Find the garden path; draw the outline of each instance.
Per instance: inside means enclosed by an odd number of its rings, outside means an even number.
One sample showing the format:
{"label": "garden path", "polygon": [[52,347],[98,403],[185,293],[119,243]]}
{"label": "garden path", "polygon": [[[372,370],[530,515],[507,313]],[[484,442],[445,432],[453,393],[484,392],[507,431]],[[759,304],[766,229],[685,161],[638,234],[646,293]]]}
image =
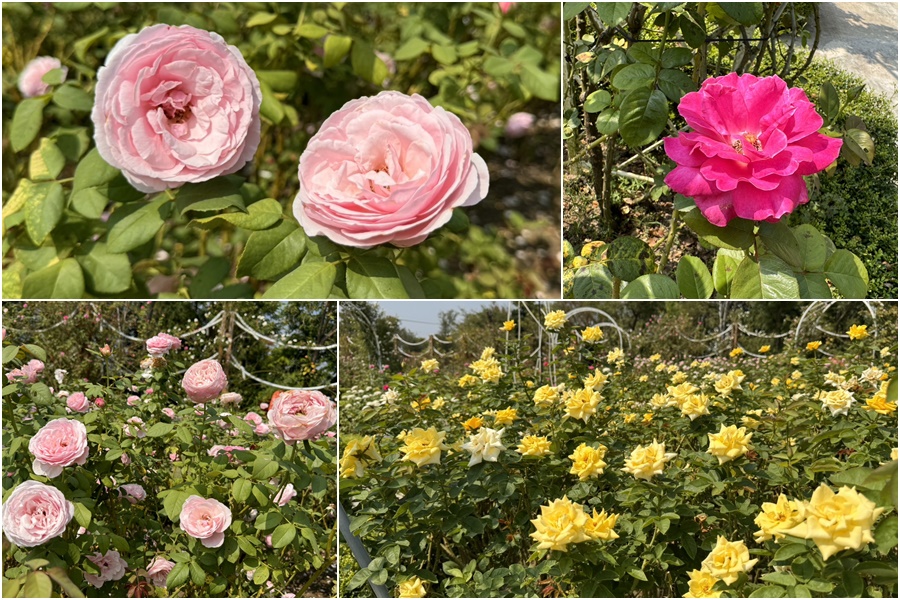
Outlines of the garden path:
{"label": "garden path", "polygon": [[821,54],[834,62],[844,70],[858,75],[866,81],[868,89],[888,97],[896,108],[898,101],[898,4],[894,2],[856,2],[852,3],[822,3],[820,7],[822,34],[817,56]]}

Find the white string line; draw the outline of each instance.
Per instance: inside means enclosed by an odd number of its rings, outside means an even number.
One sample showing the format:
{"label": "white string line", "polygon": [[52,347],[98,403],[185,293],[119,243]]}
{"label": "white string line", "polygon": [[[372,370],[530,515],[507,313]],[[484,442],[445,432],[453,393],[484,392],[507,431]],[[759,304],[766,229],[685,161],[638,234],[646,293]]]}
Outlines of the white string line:
{"label": "white string line", "polygon": [[240,314],[234,313],[237,326],[257,339],[261,339],[277,345],[294,349],[310,351],[322,351],[336,349],[339,345],[336,343],[325,346],[303,346],[287,343],[265,335],[257,331],[247,324]]}
{"label": "white string line", "polygon": [[270,387],[287,390],[316,391],[337,386],[337,382],[334,382],[324,385],[312,387],[293,387],[285,386],[268,381],[254,375],[248,371],[236,359],[232,354],[231,360],[231,364],[240,371],[245,378],[249,378]]}
{"label": "white string line", "polygon": [[8,330],[16,331],[20,331],[28,333],[40,333],[48,331],[60,326],[66,323],[79,311],[79,307],[76,307],[69,315],[57,323],[48,327],[42,329],[32,330],[8,326],[4,327]]}

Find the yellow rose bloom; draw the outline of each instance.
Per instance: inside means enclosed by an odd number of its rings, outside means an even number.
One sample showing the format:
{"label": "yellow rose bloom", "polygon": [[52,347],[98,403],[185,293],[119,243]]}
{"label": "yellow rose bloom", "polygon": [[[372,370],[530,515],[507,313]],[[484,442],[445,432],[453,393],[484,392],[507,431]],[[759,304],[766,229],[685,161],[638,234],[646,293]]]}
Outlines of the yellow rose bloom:
{"label": "yellow rose bloom", "polygon": [[479,383],[479,379],[469,374],[466,374],[461,377],[458,382],[458,387],[463,388],[470,387],[475,385]]}
{"label": "yellow rose bloom", "polygon": [[400,583],[398,587],[398,598],[422,598],[426,596],[426,592],[423,581],[417,577],[413,577],[413,578]]}
{"label": "yellow rose bloom", "polygon": [[660,360],[661,360],[661,354],[657,353],[650,356],[649,359],[652,362],[656,362]]}
{"label": "yellow rose bloom", "polygon": [[738,575],[743,572],[749,572],[759,559],[750,559],[749,551],[743,541],[731,542],[723,536],[718,536],[716,545],[707,557],[702,562],[702,570],[730,585],[738,579]]}
{"label": "yellow rose bloom", "polygon": [[556,403],[559,399],[559,392],[557,388],[549,385],[544,385],[536,390],[533,396],[533,400],[536,405],[540,407],[549,407]]}
{"label": "yellow rose bloom", "polygon": [[608,380],[608,376],[598,370],[595,369],[592,374],[582,380],[585,388],[590,388],[596,391],[600,391],[606,384]]}
{"label": "yellow rose bloom", "polygon": [[555,331],[560,329],[567,323],[565,311],[560,310],[548,312],[545,316],[544,325],[547,329]]}
{"label": "yellow rose bloom", "polygon": [[402,460],[408,460],[420,467],[431,464],[439,464],[442,450],[448,449],[443,443],[446,436],[445,432],[438,432],[434,426],[426,430],[415,428],[410,431],[405,431],[397,436],[405,444],[399,450],[404,453]]}
{"label": "yellow rose bloom", "polygon": [[539,543],[538,548],[566,552],[568,545],[590,540],[584,530],[588,517],[581,504],[571,502],[565,495],[563,498],[554,500],[548,505],[541,506],[541,513],[539,517],[530,521],[537,530],[529,535]]}
{"label": "yellow rose bloom", "polygon": [[736,378],[733,371],[722,375],[714,381],[714,387],[719,394],[726,397],[730,395],[732,391],[739,390],[741,389],[741,381],[744,377]]}
{"label": "yellow rose bloom", "polygon": [[605,510],[598,513],[594,508],[592,516],[588,518],[584,528],[585,534],[593,540],[601,540],[608,541],[620,537],[613,531],[619,515],[615,514],[607,514]]}
{"label": "yellow rose bloom", "polygon": [[477,416],[473,416],[466,421],[462,423],[463,426],[466,431],[473,431],[477,430],[483,426],[484,422],[482,418]]}
{"label": "yellow rose bloom", "polygon": [[517,418],[517,409],[507,407],[507,409],[497,411],[494,417],[494,425],[511,425]]}
{"label": "yellow rose bloom", "polygon": [[822,343],[821,341],[811,341],[813,342],[809,342],[806,346],[807,351],[815,351],[819,349],[821,347]]}
{"label": "yellow rose bloom", "polygon": [[532,435],[528,435],[523,437],[517,448],[518,452],[525,456],[530,456],[539,457],[547,455],[551,453],[551,442],[545,437]]}
{"label": "yellow rose bloom", "polygon": [[362,477],[365,473],[365,467],[361,461],[356,456],[350,455],[348,455],[346,450],[340,462],[340,477],[345,479],[350,478],[357,478]]}
{"label": "yellow rose bloom", "polygon": [[893,448],[895,449],[892,449],[890,454],[891,460],[898,460],[898,448]]}
{"label": "yellow rose bloom", "polygon": [[663,408],[669,405],[670,399],[667,394],[661,394],[657,393],[652,396],[649,402],[652,408],[658,410]]}
{"label": "yellow rose bloom", "polygon": [[584,481],[590,478],[595,477],[603,473],[604,468],[608,466],[604,459],[607,449],[604,445],[600,444],[598,448],[593,448],[585,443],[581,443],[568,458],[574,462],[569,473],[578,475],[580,481]]}
{"label": "yellow rose bloom", "polygon": [[639,382],[644,383],[650,380],[648,375],[641,375],[639,378]]}
{"label": "yellow rose bloom", "polygon": [[868,335],[867,329],[867,325],[852,325],[847,333],[851,340],[860,340],[865,339]]}
{"label": "yellow rose bloom", "polygon": [[750,449],[750,440],[753,435],[752,433],[747,433],[744,427],[739,428],[733,425],[727,427],[723,424],[720,428],[719,432],[715,434],[708,434],[709,440],[709,445],[708,452],[717,457],[720,465],[735,459],[747,453]]}
{"label": "yellow rose bloom", "polygon": [[897,412],[897,402],[887,402],[887,391],[889,384],[888,380],[881,383],[879,391],[871,398],[867,400],[866,405],[867,410],[873,410],[879,414],[888,415]]}
{"label": "yellow rose bloom", "polygon": [[629,458],[625,460],[625,467],[621,470],[631,474],[636,478],[649,480],[654,476],[662,473],[667,462],[677,455],[674,453],[665,453],[665,444],[660,444],[654,439],[653,443],[646,446],[639,445],[631,454]]}
{"label": "yellow rose bloom", "polygon": [[500,330],[505,331],[512,331],[515,329],[516,325],[515,321],[511,320],[506,320],[503,324]]}
{"label": "yellow rose bloom", "polygon": [[432,408],[436,410],[438,410],[444,406],[446,402],[446,401],[443,397],[439,397],[433,401],[432,404]]}
{"label": "yellow rose bloom", "polygon": [[431,372],[436,370],[439,368],[439,364],[438,360],[434,359],[428,359],[420,362],[421,370],[424,371]]}
{"label": "yellow rose bloom", "polygon": [[792,357],[790,360],[790,364],[793,366],[797,366],[800,364],[800,360],[799,357]]}
{"label": "yellow rose bloom", "polygon": [[697,417],[710,414],[708,409],[709,399],[705,394],[699,393],[701,394],[693,394],[685,398],[680,407],[683,416],[689,417],[691,421],[695,420]]}
{"label": "yellow rose bloom", "polygon": [[626,424],[630,424],[634,422],[637,418],[638,415],[635,413],[628,413],[623,416],[624,423]]}
{"label": "yellow rose bloom", "polygon": [[684,598],[717,598],[721,596],[721,592],[712,590],[719,579],[704,571],[698,570],[692,570],[689,574],[689,592],[683,595]]}
{"label": "yellow rose bloom", "polygon": [[603,339],[603,332],[599,326],[592,326],[586,328],[581,332],[582,340],[588,343],[594,343],[598,342]]}
{"label": "yellow rose bloom", "polygon": [[676,385],[685,382],[687,379],[687,374],[681,371],[677,371],[671,378],[671,383]]}
{"label": "yellow rose bloom", "polygon": [[409,404],[413,409],[417,411],[421,411],[428,407],[431,403],[431,400],[428,396],[417,401],[413,401]]}
{"label": "yellow rose bloom", "polygon": [[759,348],[758,352],[762,354],[769,352],[771,348],[770,345],[764,345]]}
{"label": "yellow rose bloom", "polygon": [[587,423],[591,415],[596,412],[596,408],[602,398],[599,393],[590,388],[584,388],[575,392],[567,393],[565,400],[566,413],[568,417],[575,419],[580,419]]}
{"label": "yellow rose bloom", "polygon": [[803,378],[803,373],[798,370],[794,370],[791,374],[791,379],[795,380],[795,381]]}
{"label": "yellow rose bloom", "polygon": [[608,353],[607,358],[607,363],[610,364],[616,363],[624,360],[625,355],[622,349],[617,347]]}
{"label": "yellow rose bloom", "polygon": [[586,243],[582,248],[580,253],[581,257],[586,258],[590,257],[594,249],[595,244],[591,243]]}
{"label": "yellow rose bloom", "polygon": [[675,386],[667,386],[668,395],[672,401],[671,405],[680,406],[689,397],[699,392],[699,388],[688,382],[684,382]]}
{"label": "yellow rose bloom", "polygon": [[365,469],[370,463],[380,462],[382,458],[372,436],[366,436],[352,440],[347,446],[346,445],[340,464],[342,478],[363,477]]}
{"label": "yellow rose bloom", "polygon": [[805,521],[784,533],[794,536],[813,540],[826,560],[840,551],[849,549],[857,550],[874,541],[871,530],[875,522],[885,510],[871,501],[851,487],[843,486],[835,494],[828,485],[822,484],[814,492],[806,507]]}
{"label": "yellow rose bloom", "polygon": [[738,347],[733,349],[732,349],[730,353],[729,354],[730,357],[734,358],[739,356],[743,354],[744,352],[742,348]]}
{"label": "yellow rose bloom", "polygon": [[667,371],[668,367],[665,363],[661,363],[657,364],[654,370],[657,372],[660,372]]}
{"label": "yellow rose bloom", "polygon": [[833,417],[839,414],[847,415],[850,408],[854,402],[854,398],[852,393],[844,389],[839,389],[828,392],[820,392],[819,397],[823,404],[823,408],[829,409]]}
{"label": "yellow rose bloom", "polygon": [[802,502],[787,499],[786,495],[780,494],[776,503],[762,503],[762,511],[755,519],[755,524],[761,528],[754,533],[754,539],[758,544],[773,539],[777,542],[785,537],[785,531],[797,526],[805,520],[805,508]]}

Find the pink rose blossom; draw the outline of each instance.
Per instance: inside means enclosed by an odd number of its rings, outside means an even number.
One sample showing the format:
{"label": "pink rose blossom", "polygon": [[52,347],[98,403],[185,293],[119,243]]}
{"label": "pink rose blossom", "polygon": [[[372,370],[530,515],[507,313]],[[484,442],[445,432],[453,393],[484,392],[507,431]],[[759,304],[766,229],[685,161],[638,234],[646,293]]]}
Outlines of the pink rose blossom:
{"label": "pink rose blossom", "polygon": [[227,392],[220,395],[219,401],[223,404],[233,404],[237,405],[242,401],[242,397],[240,394],[232,392]]}
{"label": "pink rose blossom", "polygon": [[278,492],[274,498],[273,501],[280,506],[285,506],[298,494],[294,488],[293,484],[288,483],[285,487]]}
{"label": "pink rose blossom", "polygon": [[179,455],[176,453],[170,453],[169,456],[169,458],[171,462],[175,462],[179,460]]}
{"label": "pink rose blossom", "polygon": [[523,137],[528,134],[531,129],[534,125],[536,118],[534,114],[523,112],[517,112],[510,116],[505,126],[505,135],[509,138],[517,139]]}
{"label": "pink rose blossom", "polygon": [[29,450],[35,458],[33,462],[33,471],[37,474],[52,478],[59,476],[65,467],[75,464],[81,465],[85,464],[89,453],[86,428],[80,421],[60,418],[49,422],[40,429],[29,441]]}
{"label": "pink rose blossom", "polygon": [[698,92],[687,93],[679,103],[678,111],[695,131],[664,139],[666,154],[678,164],[665,178],[665,182],[673,191],[693,198],[703,215],[714,225],[722,227],[735,218],[775,222],[809,200],[804,176],[819,172],[836,160],[842,144],[842,140],[817,133],[824,123],[802,89],[789,87],[777,76],[759,78],[754,75],[731,73],[725,76],[706,79]]}
{"label": "pink rose blossom", "polygon": [[261,410],[267,410],[269,406],[269,404],[264,402],[259,404],[261,405],[260,406]]}
{"label": "pink rose blossom", "polygon": [[265,541],[265,542],[268,547],[272,547],[272,535],[270,534],[266,536]]}
{"label": "pink rose blossom", "polygon": [[248,448],[242,446],[222,445],[213,445],[208,451],[208,455],[212,457],[216,457],[220,454],[224,452],[230,460],[232,457],[231,452],[238,450],[246,451]]}
{"label": "pink rose blossom", "polygon": [[126,423],[123,427],[123,431],[126,436],[131,437],[143,438],[146,436],[146,432],[143,427],[144,423],[141,418],[136,416],[128,419]]}
{"label": "pink rose blossom", "polygon": [[95,587],[100,588],[108,581],[114,581],[124,578],[127,567],[127,563],[116,550],[109,550],[104,556],[99,553],[95,553],[92,557],[87,557],[90,561],[97,565],[100,571],[99,575],[95,575],[85,572],[84,575],[85,580]]}
{"label": "pink rose blossom", "polygon": [[107,357],[111,355],[111,349],[109,345],[110,344],[105,344],[104,346],[99,349],[100,354],[103,356]]}
{"label": "pink rose blossom", "polygon": [[151,395],[154,393],[154,389],[152,388],[148,388],[144,391],[144,395]]}
{"label": "pink rose blossom", "polygon": [[420,95],[409,96],[395,91],[384,91],[375,96],[352,100],[328,118],[308,144],[299,162],[299,191],[294,202],[294,215],[309,236],[324,235],[338,244],[364,248],[391,243],[401,248],[420,244],[429,234],[449,222],[454,208],[475,205],[487,196],[489,175],[486,163],[473,149],[470,133],[456,116],[439,107],[434,108]]}
{"label": "pink rose blossom", "polygon": [[17,486],[2,505],[2,529],[9,541],[20,547],[32,547],[40,545],[63,534],[68,524],[74,516],[74,505],[66,499],[62,493],[54,487],[36,481],[30,480]]}
{"label": "pink rose blossom", "polygon": [[273,396],[267,416],[271,427],[276,431],[276,435],[289,444],[299,440],[316,439],[329,428],[333,426],[336,420],[335,404],[320,392],[303,390],[277,391]]}
{"label": "pink rose blossom", "polygon": [[120,461],[121,461],[123,465],[127,465],[131,464],[132,461],[129,455],[125,453],[123,453],[120,457]]}
{"label": "pink rose blossom", "polygon": [[177,337],[163,332],[159,332],[156,337],[161,338],[170,342],[170,350],[174,350],[177,351],[182,349],[182,340]]}
{"label": "pink rose blossom", "polygon": [[270,433],[270,426],[264,423],[260,423],[254,428],[254,432],[258,435],[264,436]]}
{"label": "pink rose blossom", "polygon": [[134,406],[140,403],[140,397],[133,395],[132,395],[127,398],[126,403],[129,406]]}
{"label": "pink rose blossom", "polygon": [[218,397],[227,386],[227,377],[221,365],[216,360],[208,359],[194,364],[186,371],[182,381],[182,386],[190,400],[198,404],[205,403]]}
{"label": "pink rose blossom", "polygon": [[36,383],[45,367],[43,362],[36,359],[32,359],[20,368],[14,369],[7,373],[8,382],[13,383],[17,383],[31,384]]}
{"label": "pink rose blossom", "polygon": [[231,510],[225,505],[214,499],[205,499],[195,494],[186,499],[180,514],[180,528],[190,536],[199,539],[204,546],[210,548],[220,547],[224,541],[224,532],[230,527],[232,520]]}
{"label": "pink rose blossom", "polygon": [[174,568],[175,563],[157,555],[150,563],[147,568],[147,578],[157,587],[166,588],[166,582],[168,574]]}
{"label": "pink rose blossom", "polygon": [[159,24],[122,38],[111,51],[98,73],[92,117],[98,152],[109,164],[121,170],[128,181],[141,192],[155,192],[236,172],[254,156],[260,140],[259,110],[262,98],[257,78],[236,47],[227,45],[221,36],[186,25],[178,27]]}
{"label": "pink rose blossom", "polygon": [[517,2],[498,2],[499,7],[504,15],[509,12],[512,8],[516,6]]}
{"label": "pink rose blossom", "polygon": [[176,415],[174,410],[170,407],[166,407],[162,409],[162,413],[171,419],[174,419]]}
{"label": "pink rose blossom", "polygon": [[55,69],[61,69],[62,73],[62,80],[65,80],[67,73],[67,67],[63,67],[59,59],[47,56],[42,56],[31,60],[25,67],[20,75],[18,82],[18,86],[20,91],[25,98],[29,98],[46,94],[49,90],[50,86],[42,80],[46,74]]}
{"label": "pink rose blossom", "polygon": [[245,421],[252,423],[255,425],[259,425],[262,421],[262,417],[255,412],[249,412],[244,418]]}
{"label": "pink rose blossom", "polygon": [[138,484],[125,484],[119,487],[120,495],[124,495],[131,504],[135,504],[146,499],[146,492],[142,486]]}
{"label": "pink rose blossom", "polygon": [[101,398],[96,398],[94,401],[94,405],[99,408],[103,408],[105,405],[105,401]]}
{"label": "pink rose blossom", "polygon": [[87,412],[91,408],[91,404],[83,392],[76,392],[71,394],[67,397],[66,404],[71,411],[81,413]]}
{"label": "pink rose blossom", "polygon": [[170,340],[161,337],[157,335],[146,340],[146,351],[152,356],[165,356],[172,348],[172,344]]}

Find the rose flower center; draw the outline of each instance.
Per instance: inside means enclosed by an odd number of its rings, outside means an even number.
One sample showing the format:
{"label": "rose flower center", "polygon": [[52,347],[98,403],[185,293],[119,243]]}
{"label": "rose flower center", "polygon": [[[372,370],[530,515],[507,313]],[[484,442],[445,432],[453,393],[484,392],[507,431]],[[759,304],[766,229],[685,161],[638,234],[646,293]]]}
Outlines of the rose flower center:
{"label": "rose flower center", "polygon": [[186,122],[191,116],[191,95],[176,89],[171,91],[167,96],[157,107],[162,109],[165,116],[170,122],[180,124]]}

